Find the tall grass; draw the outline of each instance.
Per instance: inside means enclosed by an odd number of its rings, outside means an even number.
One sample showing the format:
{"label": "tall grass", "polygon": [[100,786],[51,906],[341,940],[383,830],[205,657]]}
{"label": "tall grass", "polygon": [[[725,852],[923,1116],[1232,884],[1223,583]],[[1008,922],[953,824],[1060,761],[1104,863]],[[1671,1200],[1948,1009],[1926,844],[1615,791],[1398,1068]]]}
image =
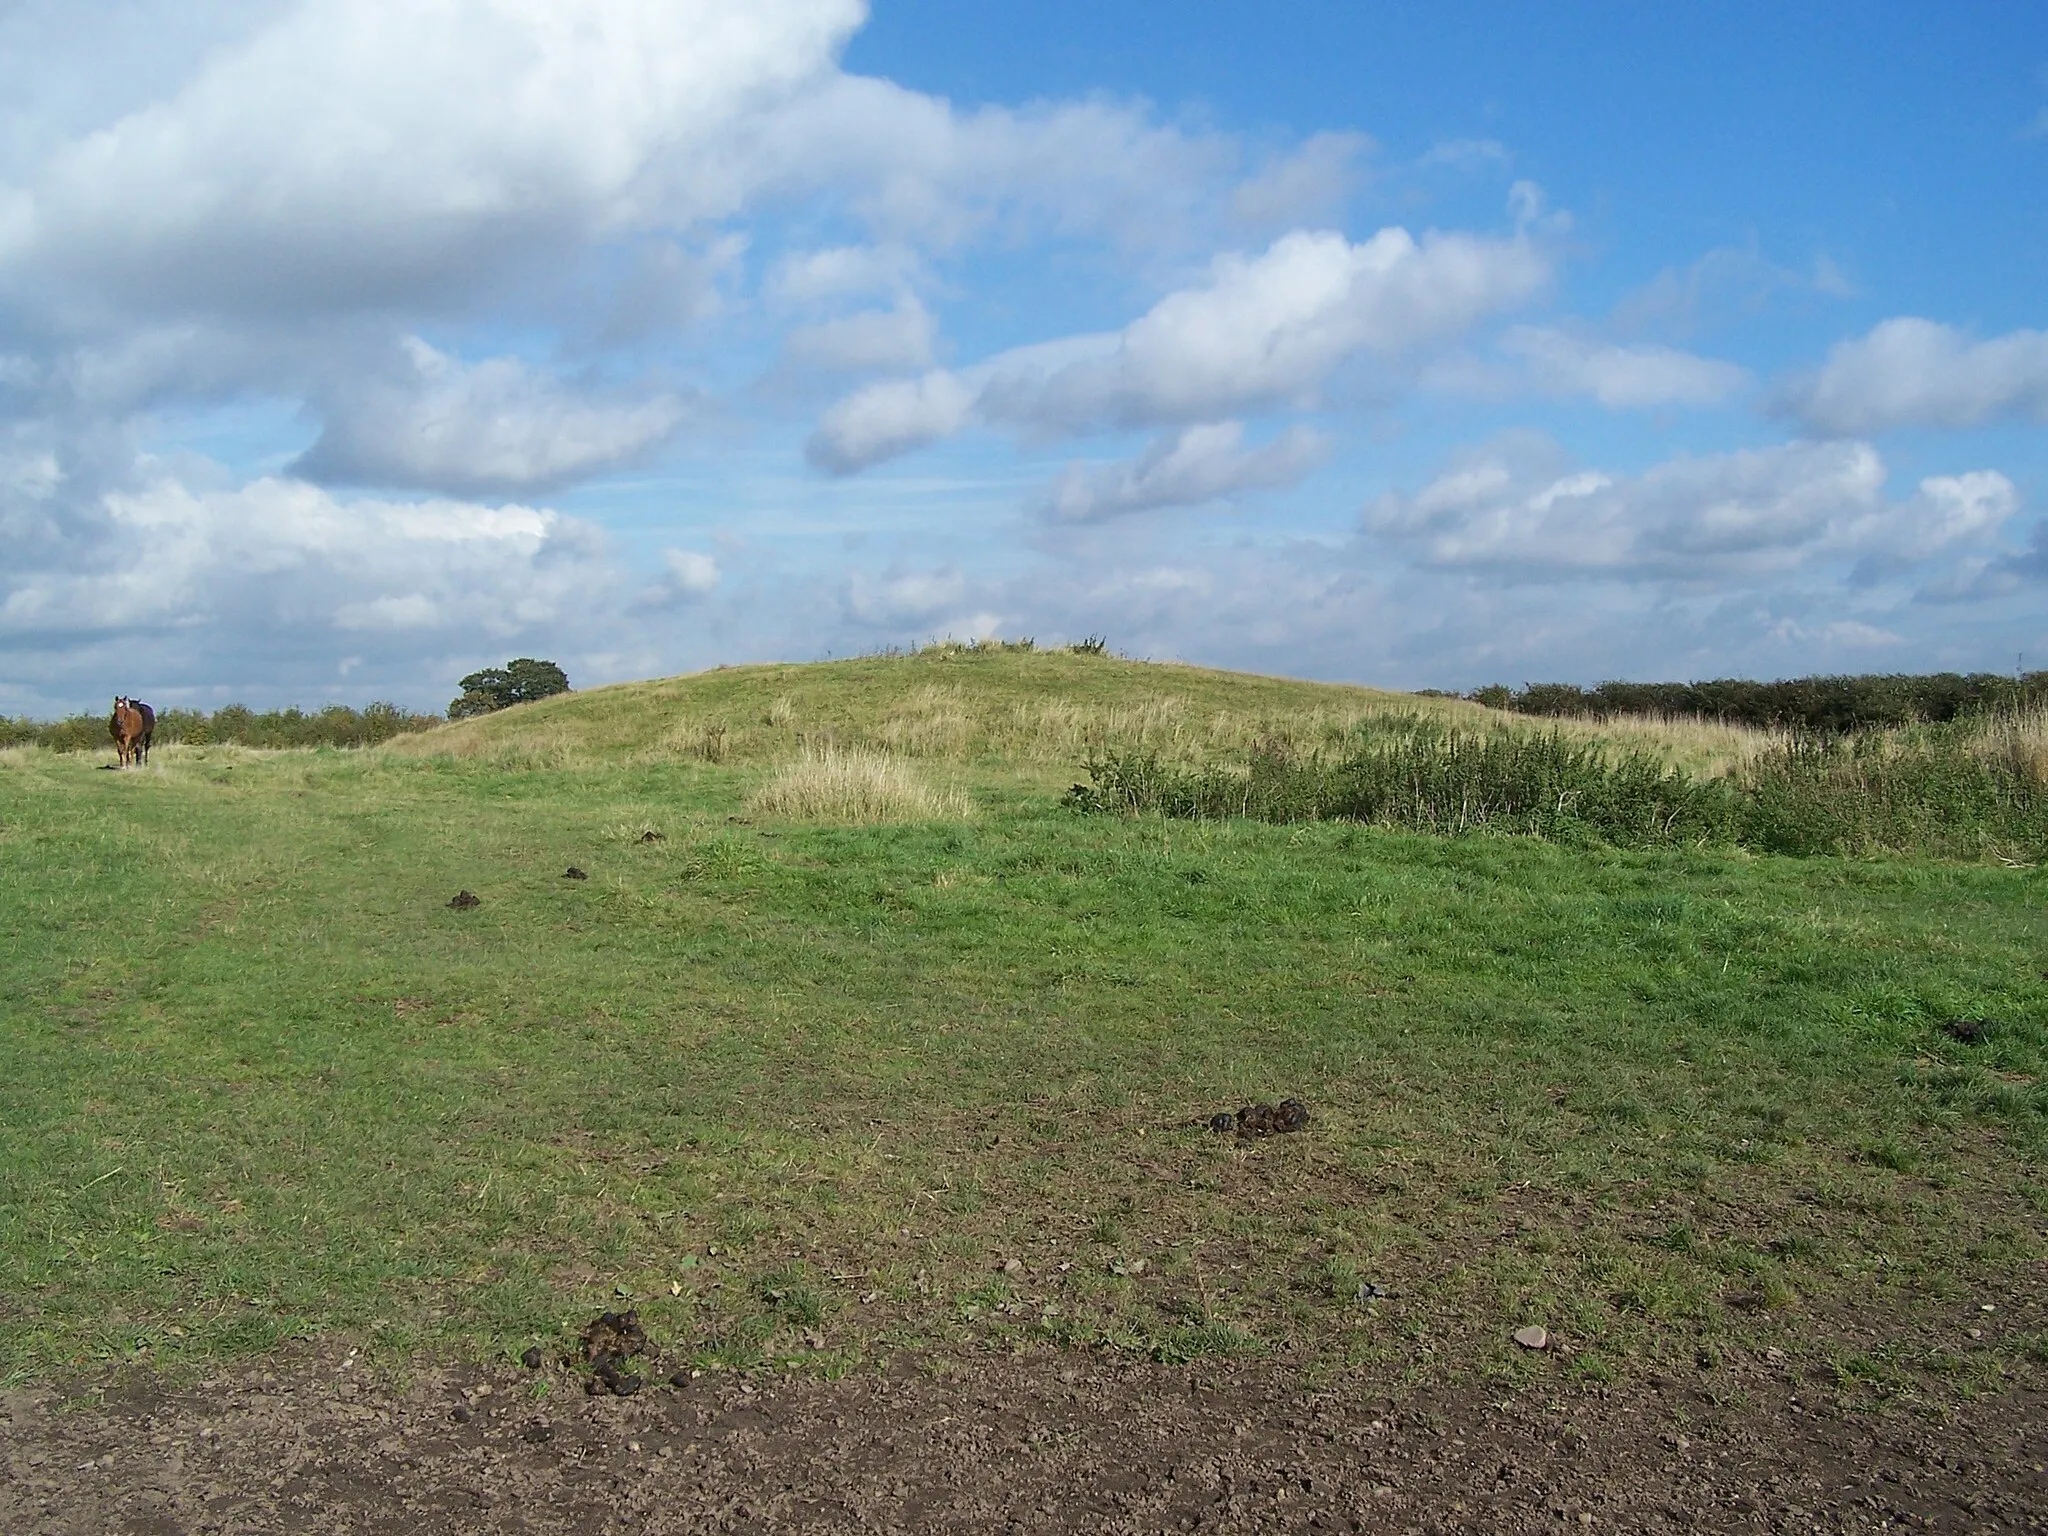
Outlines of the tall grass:
{"label": "tall grass", "polygon": [[1067,802],[1083,810],[1280,821],[1339,819],[1451,836],[1486,831],[1627,846],[1700,842],[1799,855],[1895,852],[2033,863],[2048,854],[2048,775],[2042,772],[2043,723],[2037,715],[1988,734],[1979,726],[1827,737],[1805,734],[1780,737],[1719,778],[1688,774],[1633,746],[1574,739],[1561,731],[1478,733],[1416,720],[1397,734],[1361,737],[1342,755],[1302,754],[1283,742],[1266,742],[1242,765],[1180,766],[1144,749],[1106,752],[1088,762],[1091,784],[1073,786]]}
{"label": "tall grass", "polygon": [[753,797],[748,806],[756,814],[787,819],[865,823],[969,819],[973,813],[973,803],[960,791],[932,786],[908,763],[885,752],[859,747],[808,747],[801,756],[783,765]]}

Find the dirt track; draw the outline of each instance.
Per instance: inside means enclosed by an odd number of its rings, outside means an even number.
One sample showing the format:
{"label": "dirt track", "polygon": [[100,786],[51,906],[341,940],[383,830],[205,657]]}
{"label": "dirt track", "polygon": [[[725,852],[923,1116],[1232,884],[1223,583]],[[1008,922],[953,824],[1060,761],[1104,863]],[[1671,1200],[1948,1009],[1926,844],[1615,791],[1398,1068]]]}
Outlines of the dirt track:
{"label": "dirt track", "polygon": [[2048,1398],[2037,1379],[1937,1418],[1831,1412],[1797,1381],[1767,1368],[1607,1393],[1555,1388],[1500,1402],[1465,1394],[1388,1395],[1337,1380],[1309,1388],[1278,1366],[1153,1367],[1074,1357],[958,1363],[936,1373],[906,1365],[837,1382],[700,1377],[677,1389],[654,1377],[633,1397],[585,1397],[576,1376],[551,1365],[545,1398],[520,1369],[427,1373],[402,1389],[379,1388],[349,1360],[312,1356],[174,1391],[133,1375],[69,1402],[52,1388],[0,1397],[0,1531],[38,1536],[224,1532],[358,1533],[816,1531],[1883,1531],[2048,1531]]}

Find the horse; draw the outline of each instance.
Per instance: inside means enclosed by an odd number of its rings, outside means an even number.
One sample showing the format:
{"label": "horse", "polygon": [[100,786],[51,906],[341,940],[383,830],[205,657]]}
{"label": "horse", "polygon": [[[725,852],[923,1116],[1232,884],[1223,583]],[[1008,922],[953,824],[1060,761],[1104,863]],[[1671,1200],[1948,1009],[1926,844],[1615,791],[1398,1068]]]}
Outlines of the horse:
{"label": "horse", "polygon": [[123,696],[116,696],[109,724],[110,733],[115,741],[121,766],[140,766],[146,763],[153,736],[155,720],[154,712],[146,703]]}

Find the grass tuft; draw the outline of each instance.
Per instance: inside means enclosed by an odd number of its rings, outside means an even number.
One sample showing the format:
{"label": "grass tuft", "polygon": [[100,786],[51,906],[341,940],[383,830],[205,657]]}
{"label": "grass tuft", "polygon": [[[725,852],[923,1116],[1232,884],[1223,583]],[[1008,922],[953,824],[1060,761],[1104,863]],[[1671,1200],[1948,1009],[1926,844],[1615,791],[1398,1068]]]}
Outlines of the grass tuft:
{"label": "grass tuft", "polygon": [[959,791],[932,786],[908,763],[876,749],[828,746],[806,748],[802,756],[786,764],[752,797],[750,808],[755,814],[794,820],[855,822],[867,824],[971,819],[973,803]]}

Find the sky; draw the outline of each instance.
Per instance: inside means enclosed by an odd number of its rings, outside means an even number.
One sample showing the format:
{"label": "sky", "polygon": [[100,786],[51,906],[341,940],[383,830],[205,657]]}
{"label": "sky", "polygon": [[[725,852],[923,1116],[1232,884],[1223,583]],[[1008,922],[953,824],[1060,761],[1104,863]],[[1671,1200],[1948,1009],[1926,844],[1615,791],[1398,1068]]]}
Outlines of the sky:
{"label": "sky", "polygon": [[749,661],[853,655],[940,638],[1106,639],[1124,654],[1402,688],[2048,666],[2048,13],[2034,0],[1832,6],[1175,0],[409,0],[0,0],[0,713],[51,716],[128,693],[168,705],[447,704],[464,672],[526,654],[558,660],[578,687]]}

